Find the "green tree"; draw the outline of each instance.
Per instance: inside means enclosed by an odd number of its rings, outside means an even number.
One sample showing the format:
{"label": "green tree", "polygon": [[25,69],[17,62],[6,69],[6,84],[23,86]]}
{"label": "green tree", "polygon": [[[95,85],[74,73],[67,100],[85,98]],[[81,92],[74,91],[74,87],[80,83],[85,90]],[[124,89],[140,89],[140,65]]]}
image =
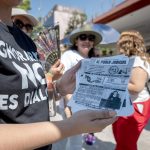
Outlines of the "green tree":
{"label": "green tree", "polygon": [[30,0],[23,0],[23,3],[17,7],[23,9],[27,11],[27,10],[31,10],[31,4]]}
{"label": "green tree", "polygon": [[40,32],[44,30],[44,26],[40,23],[35,27],[34,28],[31,34],[31,38],[34,39],[36,38],[39,33]]}
{"label": "green tree", "polygon": [[70,19],[68,25],[68,27],[65,34],[66,35],[70,33],[76,28],[79,26],[82,26],[87,19],[87,18],[86,14],[80,13],[79,13],[75,11],[73,14],[73,15]]}

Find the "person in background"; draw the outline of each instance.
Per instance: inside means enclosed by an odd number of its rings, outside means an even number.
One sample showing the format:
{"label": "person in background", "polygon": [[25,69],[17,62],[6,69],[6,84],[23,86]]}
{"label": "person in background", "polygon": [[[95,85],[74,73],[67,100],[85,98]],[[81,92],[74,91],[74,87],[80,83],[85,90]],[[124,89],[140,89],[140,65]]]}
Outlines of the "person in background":
{"label": "person in background", "polygon": [[[15,7],[20,4],[21,0],[0,0],[0,69],[0,81],[1,85],[0,90],[0,149],[4,150],[8,149],[23,150],[28,149],[32,149],[51,150],[51,144],[59,140],[73,135],[80,134],[86,132],[98,132],[105,128],[108,125],[112,123],[116,120],[115,115],[117,114],[113,111],[94,111],[90,110],[82,111],[76,113],[69,119],[63,121],[51,122],[49,120],[48,108],[47,85],[43,69],[39,61],[37,56],[36,47],[32,40],[25,34],[12,22],[11,15],[12,7]],[[55,89],[63,96],[73,92],[75,88],[75,74],[79,67],[80,67],[80,63],[74,67],[66,72],[54,85]],[[78,127],[81,123],[83,126]]]}
{"label": "person in background", "polygon": [[150,57],[147,55],[143,37],[142,36],[138,31],[130,30],[131,31],[126,31],[122,32],[119,40],[117,43],[118,49],[120,53],[130,57],[135,57],[135,60],[131,74],[131,77],[128,86],[128,91],[129,89],[131,99],[133,103],[134,109],[134,114],[130,116],[124,117],[119,117],[119,118],[113,125],[113,131],[116,142],[116,146],[115,150],[137,150],[137,142],[140,135],[143,129],[146,125],[150,117],[150,94],[145,86],[145,83],[149,80],[150,76]]}
{"label": "person in background", "polygon": [[[102,38],[101,34],[98,31],[94,30],[90,24],[87,24],[73,32],[70,37],[70,41],[72,45],[72,47],[68,50],[64,52],[61,58],[61,61],[64,65],[64,72],[71,68],[75,65],[81,60],[87,58],[96,57],[95,52],[95,46],[101,42]],[[53,145],[53,149],[56,150],[62,150],[60,149],[69,150],[81,150],[82,148],[82,135],[77,135],[64,140]],[[67,104],[70,99],[72,95],[73,94],[68,94],[62,99],[59,107],[59,111],[61,114],[63,119],[70,118],[72,114],[71,110],[67,105]]]}
{"label": "person in background", "polygon": [[98,48],[94,48],[94,56],[92,57],[101,57],[100,53],[100,49]]}
{"label": "person in background", "polygon": [[31,32],[33,31],[33,27],[37,26],[39,22],[35,17],[29,14],[24,10],[20,8],[13,8],[12,10],[12,14],[11,14],[13,22],[16,26],[28,35],[30,36]]}

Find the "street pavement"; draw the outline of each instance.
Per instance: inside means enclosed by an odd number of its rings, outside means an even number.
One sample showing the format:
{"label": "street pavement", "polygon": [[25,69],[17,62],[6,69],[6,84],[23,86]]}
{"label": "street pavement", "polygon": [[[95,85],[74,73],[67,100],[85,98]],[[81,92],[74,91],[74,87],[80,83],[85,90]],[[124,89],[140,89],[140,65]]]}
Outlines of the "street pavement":
{"label": "street pavement", "polygon": [[[96,143],[95,141],[94,145],[90,146],[84,143],[83,144],[83,149],[81,150],[114,150],[115,146],[115,141],[112,133],[111,126],[111,125],[107,127],[101,132],[97,133],[95,133],[96,139]],[[138,150],[150,150],[150,119],[147,125],[140,136],[140,137],[138,141]],[[53,121],[62,120],[62,118],[60,114],[58,112],[57,115],[55,117],[51,117],[52,122]],[[57,149],[52,149],[55,150],[59,150]]]}
{"label": "street pavement", "polygon": [[[89,146],[84,143],[83,144],[83,150],[114,150],[115,146],[115,140],[114,140],[111,128],[111,126],[109,126],[102,131],[103,132],[97,133],[95,134],[96,138],[96,141],[94,145],[90,146]],[[138,141],[138,150],[150,150],[150,120],[147,126],[146,126],[141,135]]]}

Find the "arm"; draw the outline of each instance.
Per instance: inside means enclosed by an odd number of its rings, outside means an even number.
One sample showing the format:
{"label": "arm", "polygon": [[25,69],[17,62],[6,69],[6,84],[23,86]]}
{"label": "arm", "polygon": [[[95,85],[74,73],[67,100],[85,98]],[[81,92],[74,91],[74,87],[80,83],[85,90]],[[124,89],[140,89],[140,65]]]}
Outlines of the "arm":
{"label": "arm", "polygon": [[51,66],[49,72],[45,74],[47,82],[48,90],[51,91],[53,90],[53,81],[57,80],[61,77],[63,73],[62,70],[64,69],[64,65],[60,62],[60,59],[56,61],[55,64]]}
{"label": "arm", "polygon": [[80,68],[81,62],[78,62],[75,66],[65,72],[63,76],[58,80],[57,80],[56,84],[56,88],[59,93],[63,96],[67,95],[68,94],[73,94],[73,92],[75,89],[76,77],[76,73],[79,68]]}
{"label": "arm", "polygon": [[[7,149],[16,150],[34,149],[40,147],[41,147],[50,143],[56,142],[56,141],[64,138],[70,136],[87,132],[98,132],[104,129],[107,125],[111,124],[116,120],[114,116],[115,116],[115,112],[111,111],[112,112],[106,111],[93,111],[88,110],[84,111],[81,111],[76,113],[70,118],[63,121],[53,122],[54,123],[46,122],[39,123],[25,124],[1,124],[0,127],[0,149],[2,149],[9,150]],[[78,125],[82,124],[82,126]]]}
{"label": "arm", "polygon": [[72,96],[72,94],[67,94],[64,98],[64,104],[65,108],[64,111],[67,118],[71,117],[72,113],[71,108],[68,106],[67,105]]}
{"label": "arm", "polygon": [[[102,130],[107,126],[113,123],[116,119],[114,116],[116,115],[114,111],[110,111],[106,110],[100,111],[84,110],[86,111],[80,111],[74,114],[73,115],[73,116],[68,119],[62,121],[54,122],[43,122],[39,123],[21,124],[1,124],[0,127],[0,149],[9,150],[7,149],[18,150],[34,149],[40,147],[41,147],[50,143],[52,143],[67,137],[79,134],[84,133],[98,132]],[[66,72],[62,77],[56,84],[56,86],[58,90],[62,95],[66,95],[67,94],[72,93],[75,87],[75,74],[79,67],[80,67],[80,63],[78,63],[78,64]]]}
{"label": "arm", "polygon": [[136,94],[143,90],[144,86],[145,88],[145,84],[146,82],[148,77],[147,72],[140,67],[136,67],[132,69],[130,81],[128,85],[129,92],[132,94]]}

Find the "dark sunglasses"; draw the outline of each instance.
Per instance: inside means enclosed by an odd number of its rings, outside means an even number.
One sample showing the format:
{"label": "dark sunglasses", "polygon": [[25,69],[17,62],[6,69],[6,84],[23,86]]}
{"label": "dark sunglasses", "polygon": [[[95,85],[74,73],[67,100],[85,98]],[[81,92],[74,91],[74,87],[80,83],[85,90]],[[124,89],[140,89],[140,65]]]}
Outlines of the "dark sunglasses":
{"label": "dark sunglasses", "polygon": [[26,28],[27,32],[30,31],[34,30],[33,29],[33,26],[30,24],[25,24],[20,20],[18,19],[14,21],[14,23],[18,28],[22,30],[24,26]]}
{"label": "dark sunglasses", "polygon": [[84,41],[88,39],[90,41],[95,41],[95,38],[97,38],[93,35],[82,34],[77,37],[82,41]]}

